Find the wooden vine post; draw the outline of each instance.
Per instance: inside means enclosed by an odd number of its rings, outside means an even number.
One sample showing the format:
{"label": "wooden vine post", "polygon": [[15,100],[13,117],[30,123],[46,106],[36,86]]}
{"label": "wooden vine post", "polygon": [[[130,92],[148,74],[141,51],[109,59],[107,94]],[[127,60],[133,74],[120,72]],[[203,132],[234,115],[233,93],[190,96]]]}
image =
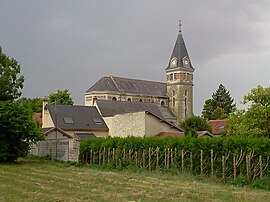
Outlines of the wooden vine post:
{"label": "wooden vine post", "polygon": [[149,147],[148,152],[148,167],[151,172],[151,151],[152,151],[151,147]]}
{"label": "wooden vine post", "polygon": [[192,173],[193,171],[193,154],[191,150],[190,155],[190,169]]}
{"label": "wooden vine post", "polygon": [[183,148],[181,154],[182,160],[181,158],[182,162],[181,164],[182,170],[183,172],[184,170],[184,154],[185,156]]}
{"label": "wooden vine post", "polygon": [[167,156],[167,169],[169,169],[170,159],[170,149],[168,147],[167,151],[168,149]]}
{"label": "wooden vine post", "polygon": [[214,153],[212,148],[211,150],[211,177],[215,176],[214,175]]}
{"label": "wooden vine post", "polygon": [[263,176],[263,168],[262,159],[262,155],[259,156],[259,160],[260,174],[260,178],[264,177]]}
{"label": "wooden vine post", "polygon": [[201,153],[200,158],[200,166],[201,170],[200,174],[203,175],[203,150],[201,150],[200,155]]}
{"label": "wooden vine post", "polygon": [[145,167],[145,153],[143,148],[142,158],[143,156],[143,170]]}
{"label": "wooden vine post", "polygon": [[226,180],[226,165],[225,156],[222,156],[222,179],[224,183]]}
{"label": "wooden vine post", "polygon": [[237,156],[233,155],[233,176],[235,180],[236,178],[237,170],[236,161],[236,157]]}
{"label": "wooden vine post", "polygon": [[158,171],[159,167],[159,147],[157,147],[156,150],[156,168]]}
{"label": "wooden vine post", "polygon": [[105,165],[106,157],[106,148],[104,146],[103,151],[103,165]]}

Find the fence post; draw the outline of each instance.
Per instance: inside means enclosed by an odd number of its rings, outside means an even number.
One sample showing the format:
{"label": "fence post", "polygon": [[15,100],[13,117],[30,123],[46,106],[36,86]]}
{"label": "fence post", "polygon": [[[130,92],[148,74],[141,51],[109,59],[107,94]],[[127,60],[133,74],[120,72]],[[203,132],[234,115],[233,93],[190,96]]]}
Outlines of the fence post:
{"label": "fence post", "polygon": [[143,151],[143,170],[145,167],[145,157],[144,148]]}
{"label": "fence post", "polygon": [[105,148],[106,149],[104,146],[103,151],[103,166],[105,164],[106,156],[105,157],[106,154]]}
{"label": "fence post", "polygon": [[190,155],[190,164],[191,174],[193,171],[193,154],[191,150]]}
{"label": "fence post", "polygon": [[138,154],[136,150],[135,152],[135,163],[137,168],[138,166],[138,156],[137,158]]}
{"label": "fence post", "polygon": [[148,152],[148,167],[151,172],[151,147],[149,147]]}
{"label": "fence post", "polygon": [[170,157],[170,149],[168,147],[167,151],[168,149],[167,154],[167,169],[169,169]]}
{"label": "fence post", "polygon": [[262,155],[260,155],[259,158],[260,174],[260,178],[264,177],[263,176],[263,172],[262,159]]}
{"label": "fence post", "polygon": [[171,166],[173,166],[174,159],[173,158],[173,150],[171,148]]}
{"label": "fence post", "polygon": [[234,153],[233,158],[233,175],[235,180],[236,178],[236,172],[237,174],[236,167],[236,157]]}
{"label": "fence post", "polygon": [[157,147],[156,150],[156,163],[157,161],[156,166],[157,171],[159,168],[159,147]]}
{"label": "fence post", "polygon": [[110,150],[110,146],[108,149],[108,163],[110,163],[110,157],[111,155]]}
{"label": "fence post", "polygon": [[213,149],[211,149],[211,175],[213,178],[214,174],[214,156]]}
{"label": "fence post", "polygon": [[226,180],[226,167],[225,156],[222,156],[222,179],[224,183]]}
{"label": "fence post", "polygon": [[181,154],[182,158],[181,161],[182,159],[182,165],[181,163],[182,169],[183,172],[184,170],[184,154],[185,156],[184,151],[183,148],[181,152],[182,156]]}
{"label": "fence post", "polygon": [[203,150],[201,150],[200,154],[201,152],[200,159],[200,164],[201,170],[200,174],[203,175]]}
{"label": "fence post", "polygon": [[90,153],[90,164],[94,163],[93,162],[93,152],[91,148]]}
{"label": "fence post", "polygon": [[165,148],[164,153],[164,168],[168,167],[167,166],[166,164],[167,162],[167,148]]}
{"label": "fence post", "polygon": [[95,162],[96,155],[96,151],[94,151],[93,156],[93,162],[95,165],[96,161]]}
{"label": "fence post", "polygon": [[249,157],[250,156],[246,155],[246,172],[248,180],[250,179],[250,171],[249,168],[250,170],[249,161]]}

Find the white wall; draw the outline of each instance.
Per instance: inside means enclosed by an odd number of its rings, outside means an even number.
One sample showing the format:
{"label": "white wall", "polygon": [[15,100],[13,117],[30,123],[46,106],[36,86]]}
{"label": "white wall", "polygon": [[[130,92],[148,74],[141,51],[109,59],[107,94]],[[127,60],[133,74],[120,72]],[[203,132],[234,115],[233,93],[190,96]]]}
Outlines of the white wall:
{"label": "white wall", "polygon": [[131,113],[116,115],[113,117],[104,117],[104,119],[106,123],[109,128],[109,136],[114,137],[125,137],[132,136],[141,137],[145,136],[145,112],[143,111],[144,112]]}
{"label": "white wall", "polygon": [[156,117],[150,114],[146,114],[145,123],[146,121],[146,130],[145,128],[146,134],[144,135],[149,136],[155,136],[163,132],[181,132],[175,128],[171,127],[170,125],[163,121],[162,121]]}

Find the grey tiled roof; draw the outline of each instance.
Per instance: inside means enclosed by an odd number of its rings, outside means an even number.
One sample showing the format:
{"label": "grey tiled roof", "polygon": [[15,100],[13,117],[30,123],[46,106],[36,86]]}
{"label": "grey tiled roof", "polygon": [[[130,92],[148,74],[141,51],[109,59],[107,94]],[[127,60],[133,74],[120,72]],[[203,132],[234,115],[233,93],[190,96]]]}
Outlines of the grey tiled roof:
{"label": "grey tiled roof", "polygon": [[134,79],[111,76],[109,77],[103,77],[98,81],[90,88],[86,91],[86,93],[95,92],[101,91],[114,92],[121,94],[129,94],[145,96],[166,97],[167,97],[167,88],[166,83],[150,81]]}
{"label": "grey tiled roof", "polygon": [[104,100],[97,100],[96,103],[103,117],[110,117],[118,114],[131,113],[133,112],[148,111],[164,120],[169,121],[176,119],[175,115],[167,108],[169,107],[162,106],[155,104],[151,103],[135,102],[122,101]]}
{"label": "grey tiled roof", "polygon": [[[171,62],[172,58],[176,57],[177,58],[179,63],[178,66],[183,67],[182,60],[184,57],[188,57],[189,58],[186,46],[181,32],[179,32],[174,48],[169,61],[168,68],[167,66],[166,70],[169,69],[170,69],[170,60]],[[192,67],[191,60],[190,62],[190,68],[193,69],[195,69]]]}
{"label": "grey tiled roof", "polygon": [[[107,131],[109,130],[106,124],[96,108],[97,107],[86,106],[64,105],[47,105],[48,110],[55,125],[55,126],[65,130],[96,130]],[[97,119],[101,121],[101,124],[95,124],[93,119]],[[68,118],[72,123],[67,123],[63,120]]]}

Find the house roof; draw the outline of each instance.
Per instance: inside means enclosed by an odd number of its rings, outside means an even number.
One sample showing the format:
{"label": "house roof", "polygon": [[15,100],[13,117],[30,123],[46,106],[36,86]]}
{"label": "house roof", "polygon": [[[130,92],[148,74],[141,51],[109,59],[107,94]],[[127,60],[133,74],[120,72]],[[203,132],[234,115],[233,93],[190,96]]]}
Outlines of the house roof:
{"label": "house roof", "polygon": [[212,135],[209,131],[197,131],[198,138],[199,137],[208,136],[209,137],[213,137],[213,133]]}
{"label": "house roof", "polygon": [[209,120],[208,122],[212,130],[212,134],[217,135],[218,135],[222,134],[226,132],[227,124],[226,120]]}
{"label": "house roof", "polygon": [[57,128],[60,128],[66,130],[94,130],[107,131],[109,130],[106,124],[96,108],[97,107],[87,106],[63,105],[47,105],[50,114],[54,124]]}
{"label": "house roof", "polygon": [[112,92],[120,94],[130,94],[144,96],[165,97],[167,97],[167,88],[166,83],[150,81],[134,79],[126,78],[111,76],[103,77],[85,92],[87,93],[104,91],[105,92]]}
{"label": "house roof", "polygon": [[157,137],[184,137],[185,136],[184,132],[162,132],[158,134]]}
{"label": "house roof", "polygon": [[162,119],[167,121],[176,120],[176,118],[174,114],[170,111],[168,107],[164,106],[162,106],[152,103],[135,102],[121,101],[105,100],[101,100],[97,99],[96,104],[101,113],[103,117],[111,117],[118,114],[133,113],[131,112],[147,111],[161,118]]}
{"label": "house roof", "polygon": [[173,68],[175,68],[170,66],[170,62],[172,59],[173,58],[177,58],[178,62],[178,67],[183,67],[183,63],[182,60],[185,56],[186,57],[189,59],[190,63],[190,67],[193,71],[195,69],[192,66],[191,62],[189,58],[187,49],[182,35],[181,29],[179,29],[179,31],[175,45],[172,53],[171,56],[168,66],[166,69],[167,70]]}

